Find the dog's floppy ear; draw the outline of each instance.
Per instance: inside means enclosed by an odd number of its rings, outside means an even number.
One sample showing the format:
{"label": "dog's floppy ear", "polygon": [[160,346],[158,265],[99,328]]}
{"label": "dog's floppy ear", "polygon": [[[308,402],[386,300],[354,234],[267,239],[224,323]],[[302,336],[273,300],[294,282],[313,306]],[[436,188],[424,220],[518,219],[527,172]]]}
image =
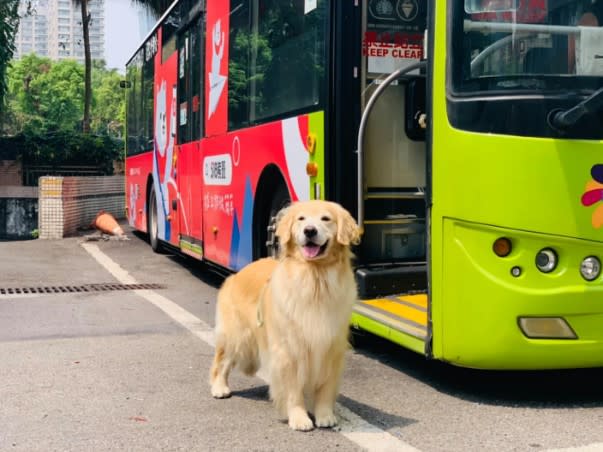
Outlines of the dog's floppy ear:
{"label": "dog's floppy ear", "polygon": [[291,230],[293,222],[293,217],[290,206],[284,208],[279,211],[276,217],[276,235],[278,238],[281,246],[286,244],[291,238]]}
{"label": "dog's floppy ear", "polygon": [[345,246],[352,244],[356,245],[360,243],[361,232],[360,229],[349,212],[342,207],[338,205],[338,222],[337,241],[341,244]]}

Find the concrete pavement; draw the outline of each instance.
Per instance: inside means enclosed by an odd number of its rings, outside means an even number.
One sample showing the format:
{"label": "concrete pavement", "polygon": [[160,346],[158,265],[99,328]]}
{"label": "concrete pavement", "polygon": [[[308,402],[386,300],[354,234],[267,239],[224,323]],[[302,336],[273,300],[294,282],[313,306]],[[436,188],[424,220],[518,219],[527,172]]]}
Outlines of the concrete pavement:
{"label": "concrete pavement", "polygon": [[[212,356],[212,345],[201,339],[213,324],[215,295],[222,278],[197,263],[180,257],[154,254],[142,238],[128,231],[129,241],[86,242],[112,261],[112,272],[84,248],[81,237],[52,241],[0,242],[0,287],[55,286],[114,283],[125,274],[135,282],[161,284],[166,288],[146,292],[153,299],[159,297],[197,320],[203,334],[195,335],[174,317],[134,290],[0,296],[0,450],[45,451],[56,450],[288,450],[292,451],[359,450],[367,445],[333,430],[316,430],[307,434],[290,431],[267,401],[267,386],[262,380],[233,375],[234,396],[227,400],[212,400],[206,380]],[[523,373],[479,372],[435,363],[380,340],[370,340],[349,354],[339,404],[357,416],[398,441],[398,451],[412,447],[425,451],[548,450],[575,447],[596,450],[603,441],[603,370]],[[368,449],[383,450],[384,444],[377,441]]]}

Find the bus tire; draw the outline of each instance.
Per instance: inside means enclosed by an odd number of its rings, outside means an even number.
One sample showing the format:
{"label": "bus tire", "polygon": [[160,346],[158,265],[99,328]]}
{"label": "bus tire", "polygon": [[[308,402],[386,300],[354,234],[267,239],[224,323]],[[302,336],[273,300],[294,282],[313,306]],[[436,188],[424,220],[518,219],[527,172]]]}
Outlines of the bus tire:
{"label": "bus tire", "polygon": [[260,191],[256,196],[259,201],[258,205],[258,209],[254,214],[254,260],[264,257],[276,257],[278,253],[278,245],[276,235],[276,227],[277,215],[280,210],[291,202],[291,198],[284,181],[271,178],[263,186]]}
{"label": "bus tire", "polygon": [[158,237],[158,226],[157,203],[155,191],[153,187],[151,187],[149,193],[147,205],[147,227],[148,233],[149,243],[151,247],[154,252],[158,253],[162,252],[162,248],[161,243]]}
{"label": "bus tire", "polygon": [[265,242],[267,256],[277,258],[279,249],[278,240],[276,234],[276,227],[278,219],[278,213],[291,202],[289,193],[284,185],[280,185],[274,195],[271,201],[266,230],[266,244]]}

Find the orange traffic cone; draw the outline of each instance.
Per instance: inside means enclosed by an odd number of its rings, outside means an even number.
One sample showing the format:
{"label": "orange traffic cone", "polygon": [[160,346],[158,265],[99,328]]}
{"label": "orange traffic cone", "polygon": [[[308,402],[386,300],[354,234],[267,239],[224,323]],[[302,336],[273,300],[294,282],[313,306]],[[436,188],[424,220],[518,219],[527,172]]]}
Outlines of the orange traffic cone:
{"label": "orange traffic cone", "polygon": [[110,213],[105,212],[101,210],[97,215],[93,222],[93,226],[100,230],[101,232],[112,235],[123,236],[124,232],[115,219]]}

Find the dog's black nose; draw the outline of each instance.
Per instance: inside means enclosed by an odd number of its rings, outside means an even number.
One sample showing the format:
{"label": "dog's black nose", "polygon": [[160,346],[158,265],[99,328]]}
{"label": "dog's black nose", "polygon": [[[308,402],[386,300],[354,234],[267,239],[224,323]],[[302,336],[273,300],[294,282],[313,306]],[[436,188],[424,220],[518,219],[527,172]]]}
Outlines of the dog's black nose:
{"label": "dog's black nose", "polygon": [[317,229],[313,226],[306,226],[303,231],[305,236],[308,238],[311,238],[317,235]]}

